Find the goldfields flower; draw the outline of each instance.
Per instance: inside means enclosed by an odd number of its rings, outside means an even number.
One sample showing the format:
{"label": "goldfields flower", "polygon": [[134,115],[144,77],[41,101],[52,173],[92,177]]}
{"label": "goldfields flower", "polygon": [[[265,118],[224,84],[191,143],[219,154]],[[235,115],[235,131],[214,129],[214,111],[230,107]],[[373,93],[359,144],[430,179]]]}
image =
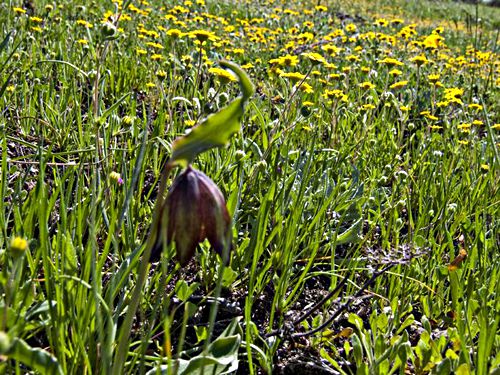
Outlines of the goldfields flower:
{"label": "goldfields flower", "polygon": [[351,33],[356,31],[357,29],[356,25],[351,23],[351,24],[346,25],[345,30],[346,28],[346,31]]}
{"label": "goldfields flower", "polygon": [[479,111],[483,109],[483,106],[479,104],[475,103],[472,103],[468,105],[468,108]]}
{"label": "goldfields flower", "polygon": [[76,21],[76,24],[82,26],[89,28],[92,28],[93,26],[94,25],[84,20],[80,19]]}
{"label": "goldfields flower", "polygon": [[443,41],[444,41],[444,38],[437,34],[432,34],[428,36],[427,36],[423,42],[423,47],[431,49],[435,49],[441,46]]}
{"label": "goldfields flower", "polygon": [[421,115],[428,119],[432,121],[437,121],[438,119],[439,118],[435,116],[430,113],[430,111],[424,111],[420,112],[420,114]]}
{"label": "goldfields flower", "polygon": [[325,99],[338,99],[343,97],[344,95],[343,91],[341,90],[336,89],[332,90],[326,89],[322,95]]}
{"label": "goldfields flower", "polygon": [[389,75],[394,76],[392,77],[400,76],[402,73],[402,71],[397,69],[393,69],[389,71]]}
{"label": "goldfields flower", "polygon": [[391,85],[390,86],[391,89],[399,89],[405,87],[408,83],[408,81],[398,81]]}
{"label": "goldfields flower", "polygon": [[297,56],[289,55],[288,53],[288,55],[281,57],[280,57],[277,59],[273,59],[268,62],[272,63],[270,64],[277,63],[282,66],[286,66],[293,67],[297,65],[299,61],[299,59]]}
{"label": "goldfields flower", "polygon": [[438,82],[440,78],[440,75],[438,74],[429,74],[427,77],[429,82],[432,84],[436,84],[436,82]]}
{"label": "goldfields flower", "polygon": [[208,70],[208,72],[216,75],[221,83],[221,84],[225,84],[229,82],[236,82],[237,78],[227,70],[221,68],[213,67]]}
{"label": "goldfields flower", "polygon": [[421,54],[422,55],[418,55],[410,59],[411,62],[413,62],[418,66],[420,66],[425,64],[429,62],[425,55]]}
{"label": "goldfields flower", "polygon": [[366,81],[361,83],[360,82],[359,87],[365,90],[371,89],[375,88],[375,85],[373,83]]}
{"label": "goldfields flower", "polygon": [[346,56],[346,59],[350,62],[357,62],[361,60],[357,55],[349,54],[351,55]]}
{"label": "goldfields flower", "polygon": [[304,79],[306,77],[305,75],[298,72],[281,72],[279,76],[283,78],[287,78],[295,82],[297,82]]}
{"label": "goldfields flower", "polygon": [[305,82],[304,82],[298,86],[294,86],[295,91],[297,88],[303,92],[308,93],[313,93],[314,91],[312,86]]}
{"label": "goldfields flower", "polygon": [[167,77],[167,73],[163,70],[158,70],[156,73],[156,77],[161,81],[162,81]]}
{"label": "goldfields flower", "polygon": [[183,35],[182,31],[178,29],[169,29],[166,33],[166,35],[175,39],[182,37]]}
{"label": "goldfields flower", "polygon": [[195,30],[188,33],[191,38],[196,38],[198,41],[202,43],[208,40],[213,41],[215,41],[217,38],[215,34],[213,32],[204,30]]}
{"label": "goldfields flower", "polygon": [[241,68],[245,70],[248,70],[254,68],[254,65],[251,63],[246,63],[248,64],[241,65]]}
{"label": "goldfields flower", "polygon": [[198,244],[206,239],[227,265],[229,261],[228,252],[230,245],[231,219],[221,192],[212,180],[203,173],[188,166],[175,180],[161,209],[158,231],[158,238],[152,251],[150,261],[159,260],[164,243],[168,245],[173,241],[176,246],[176,256],[181,266],[186,265],[193,255]]}
{"label": "goldfields flower", "polygon": [[400,61],[396,59],[388,57],[387,57],[382,60],[379,60],[378,63],[380,64],[384,64],[390,67],[398,66],[402,66],[404,65],[403,62]]}
{"label": "goldfields flower", "polygon": [[389,23],[386,19],[382,18],[380,18],[375,20],[374,25],[379,26],[380,26],[384,27],[388,25]]}
{"label": "goldfields flower", "polygon": [[150,47],[155,48],[160,50],[164,49],[163,45],[159,44],[161,43],[151,42],[147,42],[146,45]]}
{"label": "goldfields flower", "polygon": [[470,123],[464,123],[457,125],[457,127],[458,129],[464,131],[462,130],[467,130],[471,128],[472,124]]}
{"label": "goldfields flower", "polygon": [[[463,104],[460,99],[463,95],[464,94],[464,90],[460,88],[446,88],[445,91],[444,95],[445,99],[452,102],[456,102],[459,104]],[[459,100],[459,102],[456,101]]]}
{"label": "goldfields flower", "polygon": [[13,7],[13,11],[18,14],[25,14],[26,12],[26,10],[22,8],[17,7]]}
{"label": "goldfields flower", "polygon": [[333,57],[338,54],[341,50],[342,49],[332,44],[326,44],[321,47],[323,51],[324,51],[328,54]]}
{"label": "goldfields flower", "polygon": [[302,57],[303,56],[307,58],[314,64],[322,64],[326,63],[326,59],[324,57],[317,53],[313,52],[310,52],[306,53],[302,53]]}

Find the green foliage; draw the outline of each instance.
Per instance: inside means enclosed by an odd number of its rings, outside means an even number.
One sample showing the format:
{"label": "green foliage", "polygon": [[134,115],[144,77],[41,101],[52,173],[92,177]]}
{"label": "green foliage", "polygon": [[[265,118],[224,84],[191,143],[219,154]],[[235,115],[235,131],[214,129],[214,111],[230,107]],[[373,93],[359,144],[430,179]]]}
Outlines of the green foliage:
{"label": "green foliage", "polygon": [[161,366],[160,369],[153,369],[147,373],[151,375],[159,373],[164,374],[169,374],[174,371],[178,374],[200,374],[207,373],[219,375],[220,374],[228,374],[232,373],[238,369],[238,351],[241,344],[241,339],[242,331],[237,320],[233,320],[220,336],[209,345],[206,354],[201,354],[193,357],[188,360],[180,359],[173,361],[171,365]]}

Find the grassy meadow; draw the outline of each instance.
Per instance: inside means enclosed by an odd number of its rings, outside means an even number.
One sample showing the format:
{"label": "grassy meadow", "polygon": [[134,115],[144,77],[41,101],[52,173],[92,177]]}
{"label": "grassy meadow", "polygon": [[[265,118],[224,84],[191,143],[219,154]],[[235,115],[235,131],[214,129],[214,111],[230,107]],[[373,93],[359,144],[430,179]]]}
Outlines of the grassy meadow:
{"label": "grassy meadow", "polygon": [[500,112],[499,8],[445,1],[203,0],[99,0],[89,1],[5,0],[0,8],[0,374],[459,374],[500,374]]}

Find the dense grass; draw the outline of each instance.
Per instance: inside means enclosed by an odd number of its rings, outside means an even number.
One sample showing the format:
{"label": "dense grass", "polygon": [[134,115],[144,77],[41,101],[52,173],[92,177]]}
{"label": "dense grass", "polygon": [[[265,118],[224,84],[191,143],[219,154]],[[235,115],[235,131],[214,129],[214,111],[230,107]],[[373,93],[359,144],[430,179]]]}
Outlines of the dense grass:
{"label": "dense grass", "polygon": [[[124,2],[123,6],[104,1],[85,6],[70,0],[62,2],[5,2],[0,5],[0,109],[1,148],[0,217],[0,373],[100,373],[191,372],[205,364],[207,373],[232,370],[241,373],[303,373],[309,370],[330,373],[497,373],[500,369],[499,158],[499,110],[498,9],[447,2],[401,1],[356,1],[351,4],[299,1]],[[151,266],[131,328],[124,319],[130,307],[152,219],[162,168],[171,155],[173,141],[210,114],[222,109],[241,92],[239,86],[209,71],[223,57],[244,67],[257,90],[247,105],[240,130],[226,147],[207,151],[196,159],[193,166],[211,177],[224,194],[233,220],[233,247],[229,266],[225,268],[206,240],[200,246],[187,267],[177,265],[174,248],[165,249],[161,261]],[[214,32],[202,46],[195,29]],[[131,337],[117,348],[125,333]]]}

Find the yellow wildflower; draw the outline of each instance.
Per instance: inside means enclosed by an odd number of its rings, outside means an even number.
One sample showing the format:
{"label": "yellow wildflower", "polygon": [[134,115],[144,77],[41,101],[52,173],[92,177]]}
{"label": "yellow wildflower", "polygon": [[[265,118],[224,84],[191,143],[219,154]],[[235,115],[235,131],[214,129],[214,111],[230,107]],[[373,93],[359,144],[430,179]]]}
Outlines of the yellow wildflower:
{"label": "yellow wildflower", "polygon": [[[312,87],[312,86],[305,82],[303,82],[298,88],[302,91],[306,93],[313,93],[314,91]],[[297,89],[297,87],[294,88]]]}
{"label": "yellow wildflower", "polygon": [[282,72],[279,76],[283,78],[287,78],[293,81],[299,81],[305,79],[306,76],[305,75],[298,72]]}
{"label": "yellow wildflower", "polygon": [[224,69],[215,67],[213,67],[208,70],[210,74],[215,74],[218,78],[221,83],[221,84],[225,84],[229,82],[236,82],[237,78],[232,74],[228,71]]}
{"label": "yellow wildflower", "polygon": [[15,254],[19,255],[25,252],[28,248],[28,244],[27,240],[21,237],[17,236],[11,240],[10,245],[10,251],[11,251]]}
{"label": "yellow wildflower", "polygon": [[402,88],[408,84],[408,81],[401,81],[397,82],[393,83],[395,84],[390,85],[390,88],[393,89],[398,89]]}
{"label": "yellow wildflower", "polygon": [[360,82],[359,87],[365,90],[371,89],[375,88],[375,85],[373,83],[366,81],[361,83]]}
{"label": "yellow wildflower", "polygon": [[439,81],[440,75],[438,74],[429,74],[427,77],[429,82],[432,84],[437,84],[435,83]]}
{"label": "yellow wildflower", "polygon": [[13,11],[18,14],[25,14],[26,12],[26,10],[22,8],[17,7],[13,7]]}
{"label": "yellow wildflower", "polygon": [[92,28],[93,26],[94,25],[84,20],[80,19],[76,21],[76,24],[82,26],[89,28]]}
{"label": "yellow wildflower", "polygon": [[306,53],[302,53],[302,57],[303,56],[307,58],[314,64],[322,64],[326,63],[326,59],[324,57],[317,53],[313,52],[310,52]]}
{"label": "yellow wildflower", "polygon": [[169,29],[166,33],[166,35],[171,37],[175,39],[182,37],[183,35],[182,31],[178,29]]}
{"label": "yellow wildflower", "polygon": [[213,32],[204,30],[195,30],[188,33],[191,38],[196,38],[198,41],[202,43],[208,40],[213,41],[217,40],[216,36]]}
{"label": "yellow wildflower", "polygon": [[403,62],[400,61],[396,59],[388,57],[387,57],[382,60],[379,60],[378,63],[380,64],[384,64],[390,67],[398,66],[402,66],[404,65]]}
{"label": "yellow wildflower", "polygon": [[483,109],[483,106],[479,104],[475,103],[472,103],[468,105],[468,108],[479,111]]}
{"label": "yellow wildflower", "polygon": [[413,62],[419,66],[423,65],[429,62],[425,55],[421,54],[422,55],[418,55],[410,59],[411,62]]}
{"label": "yellow wildflower", "polygon": [[394,77],[400,76],[402,73],[402,71],[397,69],[393,69],[389,71],[389,75],[390,75]]}

